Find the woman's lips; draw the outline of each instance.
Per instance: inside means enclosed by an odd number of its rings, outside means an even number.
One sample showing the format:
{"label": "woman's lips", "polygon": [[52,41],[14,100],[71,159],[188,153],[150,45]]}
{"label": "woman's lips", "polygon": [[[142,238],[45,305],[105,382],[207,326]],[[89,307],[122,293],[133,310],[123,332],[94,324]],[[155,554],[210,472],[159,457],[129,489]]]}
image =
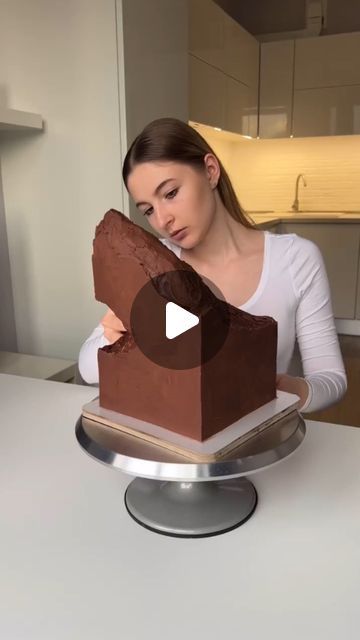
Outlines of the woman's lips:
{"label": "woman's lips", "polygon": [[170,236],[172,240],[177,240],[177,241],[181,240],[185,237],[187,232],[186,228],[182,228],[184,229],[180,229],[176,234]]}

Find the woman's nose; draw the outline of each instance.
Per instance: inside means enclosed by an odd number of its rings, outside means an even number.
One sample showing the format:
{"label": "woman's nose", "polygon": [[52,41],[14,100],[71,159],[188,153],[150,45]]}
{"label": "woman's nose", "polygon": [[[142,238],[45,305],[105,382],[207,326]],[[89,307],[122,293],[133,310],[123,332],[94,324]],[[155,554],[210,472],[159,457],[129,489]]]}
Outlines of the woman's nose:
{"label": "woman's nose", "polygon": [[170,226],[173,223],[174,217],[173,215],[164,204],[162,204],[157,206],[157,218],[158,224],[160,229],[165,229]]}

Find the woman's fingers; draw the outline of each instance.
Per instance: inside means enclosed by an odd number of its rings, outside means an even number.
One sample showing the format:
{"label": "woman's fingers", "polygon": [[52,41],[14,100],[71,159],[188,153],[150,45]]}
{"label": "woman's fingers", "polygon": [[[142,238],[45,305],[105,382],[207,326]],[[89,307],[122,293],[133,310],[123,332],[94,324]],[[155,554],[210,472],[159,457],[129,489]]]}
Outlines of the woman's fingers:
{"label": "woman's fingers", "polygon": [[114,330],[121,331],[126,331],[126,330],[121,320],[114,314],[112,310],[109,309],[101,321],[101,323],[105,328],[105,326]]}
{"label": "woman's fingers", "polygon": [[112,343],[119,339],[122,332],[126,332],[126,329],[123,324],[121,320],[115,315],[111,309],[108,310],[102,319],[101,323],[104,328],[104,334],[107,339]]}

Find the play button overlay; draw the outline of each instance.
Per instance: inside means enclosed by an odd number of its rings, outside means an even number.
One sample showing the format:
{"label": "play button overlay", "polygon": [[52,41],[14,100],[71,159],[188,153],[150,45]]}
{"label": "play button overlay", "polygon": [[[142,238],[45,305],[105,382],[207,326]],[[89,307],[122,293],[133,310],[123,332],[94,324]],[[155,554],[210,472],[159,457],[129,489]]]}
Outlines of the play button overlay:
{"label": "play button overlay", "polygon": [[138,292],[132,305],[130,319],[131,331],[137,346],[147,358],[156,364],[165,368],[183,370],[203,365],[214,357],[222,347],[228,334],[230,321],[229,306],[224,302],[222,294],[212,282],[191,270],[178,270],[164,273],[149,280]]}
{"label": "play button overlay", "polygon": [[166,305],[166,336],[169,340],[174,338],[195,326],[199,323],[199,317],[187,311],[187,310],[172,302],[168,302]]}

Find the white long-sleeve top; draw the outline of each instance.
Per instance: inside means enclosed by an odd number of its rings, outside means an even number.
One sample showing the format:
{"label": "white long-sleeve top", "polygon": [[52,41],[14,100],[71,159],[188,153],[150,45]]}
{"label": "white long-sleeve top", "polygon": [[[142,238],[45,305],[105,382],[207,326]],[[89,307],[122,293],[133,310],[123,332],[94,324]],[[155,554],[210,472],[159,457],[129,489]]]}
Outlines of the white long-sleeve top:
{"label": "white long-sleeve top", "polygon": [[[314,243],[295,234],[274,234],[265,230],[264,256],[262,273],[256,290],[246,303],[239,308],[254,315],[265,315],[273,317],[278,323],[277,374],[288,373],[296,341],[298,342],[301,358],[303,375],[308,384],[309,390],[308,398],[302,408],[301,412],[309,412],[322,409],[338,401],[346,391],[346,377],[333,316],[328,280],[322,256],[318,248]],[[89,383],[98,383],[97,350],[108,343],[101,323],[95,329],[82,346],[79,357],[79,371],[84,380]],[[160,240],[180,258],[181,248],[166,239]]]}

